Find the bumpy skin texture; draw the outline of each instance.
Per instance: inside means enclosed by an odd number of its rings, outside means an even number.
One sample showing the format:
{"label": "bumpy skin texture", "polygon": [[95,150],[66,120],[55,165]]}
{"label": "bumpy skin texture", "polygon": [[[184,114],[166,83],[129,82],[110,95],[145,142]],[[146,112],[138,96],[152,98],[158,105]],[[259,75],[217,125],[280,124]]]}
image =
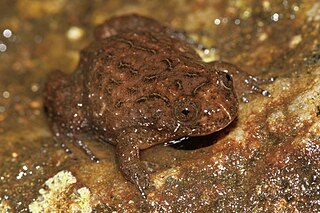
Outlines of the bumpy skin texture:
{"label": "bumpy skin texture", "polygon": [[149,183],[149,177],[144,164],[140,160],[139,151],[154,145],[185,137],[206,135],[222,129],[232,122],[237,115],[238,105],[237,95],[240,100],[247,93],[254,91],[269,95],[267,91],[263,90],[256,86],[257,83],[265,83],[270,81],[260,80],[244,72],[239,71],[236,66],[220,61],[204,63],[194,50],[186,42],[179,40],[173,31],[152,19],[135,15],[114,18],[107,21],[95,29],[95,41],[82,51],[79,65],[74,74],[69,76],[59,71],[53,72],[49,77],[44,90],[44,105],[49,118],[57,141],[63,141],[70,140],[83,149],[92,159],[96,159],[83,142],[81,138],[82,133],[92,133],[101,141],[115,144],[118,163],[121,171],[126,178],[135,184],[143,195]]}

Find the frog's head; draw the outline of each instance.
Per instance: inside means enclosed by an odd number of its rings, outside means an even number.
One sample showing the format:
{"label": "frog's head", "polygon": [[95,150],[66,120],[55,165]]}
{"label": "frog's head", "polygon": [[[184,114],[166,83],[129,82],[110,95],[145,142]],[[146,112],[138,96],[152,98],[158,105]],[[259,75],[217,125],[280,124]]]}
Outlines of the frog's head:
{"label": "frog's head", "polygon": [[188,136],[196,136],[207,135],[220,130],[224,128],[234,120],[237,114],[238,106],[237,98],[233,88],[232,78],[229,74],[222,72],[216,72],[211,81],[203,85],[201,89],[199,88],[194,94],[182,97],[175,101],[173,109],[173,113],[175,118],[177,127],[176,127],[175,131],[177,135]]}

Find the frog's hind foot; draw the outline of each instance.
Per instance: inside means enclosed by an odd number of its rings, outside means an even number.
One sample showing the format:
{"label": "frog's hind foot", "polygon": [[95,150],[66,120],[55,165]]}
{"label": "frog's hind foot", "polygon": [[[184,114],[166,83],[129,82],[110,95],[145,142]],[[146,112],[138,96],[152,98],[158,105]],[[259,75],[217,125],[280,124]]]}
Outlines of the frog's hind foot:
{"label": "frog's hind foot", "polygon": [[76,136],[75,137],[75,133],[67,133],[60,128],[59,126],[54,123],[52,126],[52,129],[54,133],[54,140],[57,144],[61,145],[60,146],[66,153],[71,154],[73,153],[71,149],[69,147],[65,142],[71,143],[73,144],[85,152],[85,153],[91,160],[96,162],[99,163],[100,161],[93,153],[83,141],[83,140]]}
{"label": "frog's hind foot", "polygon": [[97,157],[96,156],[83,141],[84,140],[76,139],[75,141],[75,145],[81,149],[83,151],[84,151],[87,156],[89,156],[89,157],[91,160],[96,162],[97,163],[101,162],[99,161],[101,160]]}
{"label": "frog's hind foot", "polygon": [[65,153],[70,154],[72,154],[72,150],[68,147],[66,143],[62,142],[65,141],[67,141],[66,138],[60,136],[60,134],[56,134],[53,139],[56,144],[62,148],[65,152]]}
{"label": "frog's hind foot", "polygon": [[61,148],[68,154],[72,154],[72,152],[70,148],[64,143],[63,142],[59,142]]}

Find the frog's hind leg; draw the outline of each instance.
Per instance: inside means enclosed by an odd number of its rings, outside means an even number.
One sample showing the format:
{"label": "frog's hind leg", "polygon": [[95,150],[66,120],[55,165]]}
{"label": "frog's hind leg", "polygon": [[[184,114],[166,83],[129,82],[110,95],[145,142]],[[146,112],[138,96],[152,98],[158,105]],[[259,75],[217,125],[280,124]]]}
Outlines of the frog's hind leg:
{"label": "frog's hind leg", "polygon": [[215,49],[215,47],[211,46],[207,46],[202,43],[201,42],[194,39],[187,34],[188,33],[182,30],[179,30],[168,27],[166,29],[166,33],[170,36],[176,39],[178,39],[184,42],[197,49],[202,51]]}
{"label": "frog's hind leg", "polygon": [[162,25],[157,21],[151,18],[146,17],[135,14],[129,14],[131,15],[126,15],[112,18],[97,26],[94,31],[95,38],[98,40],[100,39],[104,39],[122,32],[133,31],[138,31],[142,30],[152,32],[164,31],[165,27]]}
{"label": "frog's hind leg", "polygon": [[96,157],[96,156],[83,141],[85,141],[81,138],[82,137],[76,136],[80,134],[68,132],[70,133],[64,133],[66,132],[57,126],[59,125],[53,124],[52,129],[54,133],[54,139],[56,143],[60,145],[60,146],[66,153],[70,154],[74,153],[72,151],[66,143],[66,142],[70,142],[79,148],[93,161],[97,162],[98,163],[100,161],[98,157]]}
{"label": "frog's hind leg", "polygon": [[53,139],[56,144],[60,145],[60,146],[67,154],[71,154],[72,152],[73,151],[69,148],[65,142],[66,142],[70,139],[64,134],[62,134],[62,133],[59,129],[57,124],[53,123],[51,127],[53,134],[54,134]]}

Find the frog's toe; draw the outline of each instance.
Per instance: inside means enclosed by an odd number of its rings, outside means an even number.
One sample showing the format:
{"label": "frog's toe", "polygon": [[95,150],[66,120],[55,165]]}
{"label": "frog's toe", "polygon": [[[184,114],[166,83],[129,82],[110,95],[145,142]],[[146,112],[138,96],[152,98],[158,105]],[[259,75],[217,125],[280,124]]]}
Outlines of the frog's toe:
{"label": "frog's toe", "polygon": [[143,171],[139,172],[138,171],[135,175],[134,173],[133,181],[137,187],[140,192],[142,196],[142,197],[146,198],[146,194],[144,190],[148,188],[149,188],[149,176],[147,172]]}
{"label": "frog's toe", "polygon": [[239,95],[238,99],[245,103],[248,103],[250,101],[248,97],[249,94],[253,93],[257,93],[263,95],[261,96],[271,97],[271,93],[267,90],[263,89],[255,84],[251,84],[250,89],[246,90],[248,91],[242,92],[241,94],[237,94]]}
{"label": "frog's toe", "polygon": [[242,87],[241,85],[239,91],[237,91],[238,99],[245,103],[249,102],[248,95],[252,93],[257,93],[263,96],[270,97],[271,97],[271,93],[267,90],[260,87],[259,85],[266,84],[268,84],[273,82],[277,79],[274,77],[273,77],[266,79],[260,78],[253,76],[249,75],[248,77],[244,78],[244,83]]}
{"label": "frog's toe", "polygon": [[271,95],[269,91],[267,90],[265,90],[254,84],[251,86],[251,91],[258,93],[259,93],[264,96],[270,97]]}
{"label": "frog's toe", "polygon": [[83,140],[78,139],[74,139],[75,145],[77,145],[80,149],[84,151],[87,156],[89,156],[90,159],[95,162],[98,163],[100,162],[100,159],[97,157],[95,155],[84,142]]}
{"label": "frog's toe", "polygon": [[254,82],[256,82],[258,84],[268,84],[273,82],[278,78],[276,77],[271,77],[266,79],[264,78],[254,77],[256,76],[251,76]]}
{"label": "frog's toe", "polygon": [[61,148],[68,154],[71,154],[72,152],[72,150],[63,142],[61,142],[59,143]]}

